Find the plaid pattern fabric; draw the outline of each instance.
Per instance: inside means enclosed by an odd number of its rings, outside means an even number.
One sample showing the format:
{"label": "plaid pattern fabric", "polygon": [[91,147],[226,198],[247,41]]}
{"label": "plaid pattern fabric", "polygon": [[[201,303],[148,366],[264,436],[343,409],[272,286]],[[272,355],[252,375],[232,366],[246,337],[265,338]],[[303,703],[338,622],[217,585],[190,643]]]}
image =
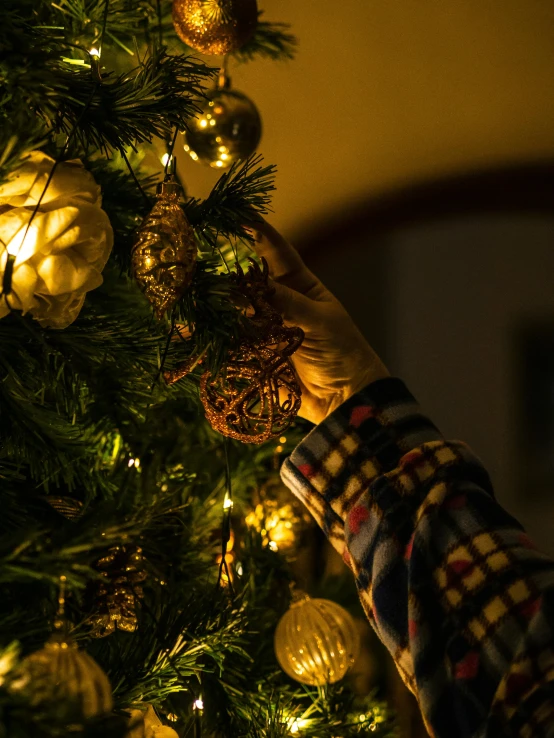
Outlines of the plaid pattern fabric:
{"label": "plaid pattern fabric", "polygon": [[430,735],[439,738],[554,737],[554,562],[536,550],[518,523],[496,503],[487,473],[472,452],[462,443],[446,441],[421,411],[401,380],[382,379],[349,400],[306,437],[283,466],[282,479],[303,501],[353,571],[364,609],[376,632],[391,653],[406,684],[416,695]]}

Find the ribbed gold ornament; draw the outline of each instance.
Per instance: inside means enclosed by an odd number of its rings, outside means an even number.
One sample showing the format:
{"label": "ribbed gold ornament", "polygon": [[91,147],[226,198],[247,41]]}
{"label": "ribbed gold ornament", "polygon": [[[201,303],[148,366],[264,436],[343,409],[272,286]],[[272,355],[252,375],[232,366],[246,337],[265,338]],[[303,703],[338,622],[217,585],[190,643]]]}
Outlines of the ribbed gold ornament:
{"label": "ribbed gold ornament", "polygon": [[87,719],[109,713],[113,707],[112,690],[107,676],[95,660],[85,652],[80,650],[70,639],[58,634],[53,636],[42,648],[24,659],[10,680],[9,687],[11,691],[22,694],[28,701],[31,707],[38,709],[54,702],[59,705],[60,713],[67,722],[80,723]]}
{"label": "ribbed gold ornament", "polygon": [[253,35],[256,29],[258,12],[256,0],[173,0],[173,20],[176,32],[187,45],[202,53],[210,55],[224,55],[240,49]]}
{"label": "ribbed gold ornament", "polygon": [[132,266],[134,278],[154,309],[159,318],[178,301],[192,281],[196,264],[197,251],[194,233],[179,203],[182,188],[171,176],[158,186],[156,203],[141,225],[132,252]]}
{"label": "ribbed gold ornament", "polygon": [[359,635],[352,617],[346,610],[337,604],[328,600],[303,596],[283,615],[276,629],[274,643],[277,660],[285,673],[299,682],[313,686],[318,686],[336,682],[343,678],[358,656],[360,647]]}
{"label": "ribbed gold ornament", "polygon": [[230,89],[228,79],[224,77],[224,83],[208,93],[206,97],[197,103],[202,112],[189,122],[186,138],[185,149],[194,160],[198,159],[216,169],[224,170],[232,165],[235,161],[247,159],[258,147],[262,132],[262,125],[259,113],[253,102],[243,93]]}

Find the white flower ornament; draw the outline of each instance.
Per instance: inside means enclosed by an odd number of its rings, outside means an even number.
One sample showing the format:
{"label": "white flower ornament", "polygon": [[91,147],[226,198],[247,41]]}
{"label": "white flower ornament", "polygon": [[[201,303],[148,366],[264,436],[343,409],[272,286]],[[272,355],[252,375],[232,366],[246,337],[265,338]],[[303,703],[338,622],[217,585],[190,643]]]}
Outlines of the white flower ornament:
{"label": "white flower ornament", "polygon": [[26,159],[10,181],[0,186],[0,290],[10,254],[14,259],[11,280],[11,293],[0,296],[0,319],[14,309],[29,313],[44,327],[65,328],[75,320],[83,305],[87,292],[99,286],[103,280],[101,274],[113,246],[113,232],[107,214],[102,210],[100,188],[78,159],[58,164],[35,217],[31,219],[55,161],[42,152],[34,151]]}

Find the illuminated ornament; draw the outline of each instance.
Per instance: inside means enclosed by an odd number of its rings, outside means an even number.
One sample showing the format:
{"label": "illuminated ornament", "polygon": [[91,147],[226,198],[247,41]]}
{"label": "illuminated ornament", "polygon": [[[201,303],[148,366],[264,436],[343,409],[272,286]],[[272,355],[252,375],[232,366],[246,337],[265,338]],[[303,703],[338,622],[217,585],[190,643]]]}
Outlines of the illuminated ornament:
{"label": "illuminated ornament", "polygon": [[[259,444],[279,436],[290,427],[300,409],[301,399],[301,388],[290,357],[301,345],[304,335],[300,328],[286,327],[280,314],[267,301],[269,293],[267,263],[263,260],[263,270],[252,260],[246,275],[237,263],[234,279],[238,292],[245,296],[250,304],[249,318],[252,332],[242,338],[229,353],[227,365],[214,377],[209,370],[202,375],[200,383],[200,395],[207,419],[213,429],[228,437],[247,443]],[[190,358],[177,369],[163,373],[167,383],[172,384],[188,374],[199,361]]]}
{"label": "illuminated ornament", "polygon": [[156,203],[139,228],[136,241],[132,251],[132,267],[134,277],[159,318],[181,298],[192,280],[195,270],[197,254],[194,232],[178,202],[182,189],[173,176],[169,176],[166,180],[158,186]]}
{"label": "illuminated ornament", "polygon": [[255,152],[260,142],[262,131],[261,119],[258,110],[249,98],[242,93],[231,89],[229,79],[222,75],[216,89],[209,91],[206,98],[197,102],[201,111],[188,125],[188,129],[185,135],[186,140],[185,149],[194,160],[200,160],[214,168],[223,170],[231,166],[234,162],[245,159]]}
{"label": "illuminated ornament", "polygon": [[343,678],[358,656],[360,648],[359,635],[352,617],[346,610],[334,602],[323,599],[312,599],[305,595],[294,603],[280,620],[275,633],[274,643],[277,660],[287,675],[300,682],[312,686],[318,686],[336,682]]}
{"label": "illuminated ornament", "polygon": [[102,273],[113,246],[113,232],[107,214],[102,210],[100,189],[93,177],[78,160],[58,163],[47,187],[47,183],[55,164],[53,159],[40,151],[32,151],[15,172],[13,178],[0,186],[0,319],[15,310],[30,314],[44,327],[62,329],[71,324],[77,317],[85,301],[86,294],[103,283]]}
{"label": "illuminated ornament", "polygon": [[259,491],[258,496],[259,500],[245,518],[246,524],[256,530],[261,534],[263,542],[270,548],[286,556],[295,554],[300,545],[304,533],[312,521],[311,517],[304,507],[282,483],[277,481],[267,484]]}
{"label": "illuminated ornament", "polygon": [[60,634],[55,634],[40,650],[26,657],[12,674],[9,683],[10,692],[22,695],[32,709],[39,710],[43,707],[50,709],[53,703],[57,704],[61,719],[69,723],[81,723],[85,720],[110,713],[113,707],[112,690],[107,676],[95,660],[85,652],[78,649],[70,639]]}
{"label": "illuminated ornament", "polygon": [[224,55],[239,50],[253,35],[257,26],[258,9],[256,0],[173,0],[173,20],[176,32],[184,43],[196,50],[209,55]]}

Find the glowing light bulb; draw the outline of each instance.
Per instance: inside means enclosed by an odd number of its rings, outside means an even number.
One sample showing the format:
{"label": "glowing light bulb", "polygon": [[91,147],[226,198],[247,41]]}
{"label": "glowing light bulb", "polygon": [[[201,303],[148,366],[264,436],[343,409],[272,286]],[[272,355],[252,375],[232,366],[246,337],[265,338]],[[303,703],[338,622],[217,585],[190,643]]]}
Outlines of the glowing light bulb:
{"label": "glowing light bulb", "polygon": [[190,151],[190,147],[186,144],[184,146],[184,150],[185,152],[189,152]]}
{"label": "glowing light bulb", "polygon": [[128,463],[128,467],[133,467],[135,463],[135,459],[131,458]]}
{"label": "glowing light bulb", "polygon": [[268,545],[269,545],[269,547],[272,551],[277,552],[278,550],[278,546],[276,542],[274,541],[270,541]]}
{"label": "glowing light bulb", "polygon": [[202,698],[199,698],[194,701],[193,708],[199,710],[203,710],[204,708],[204,704]]}
{"label": "glowing light bulb", "polygon": [[[167,166],[168,162],[172,159],[172,157],[169,153],[165,153],[161,158],[161,162],[164,167]],[[185,147],[185,150],[187,150],[187,147]]]}
{"label": "glowing light bulb", "polygon": [[219,160],[218,159],[215,163],[217,167],[221,168],[222,166],[223,168],[223,161]]}
{"label": "glowing light bulb", "polygon": [[206,119],[201,119],[200,122],[200,127],[205,128],[207,127],[208,123]]}
{"label": "glowing light bulb", "polygon": [[198,156],[195,151],[190,151],[190,157],[195,161],[197,161],[199,157]]}
{"label": "glowing light bulb", "polygon": [[91,48],[89,52],[90,56],[96,58],[100,58],[101,53],[99,52],[101,51],[96,48]]}
{"label": "glowing light bulb", "polygon": [[232,509],[233,505],[233,500],[229,497],[228,493],[226,493],[223,504],[223,509],[225,510]]}
{"label": "glowing light bulb", "polygon": [[210,126],[214,126],[216,125],[216,121],[213,119],[212,118],[209,122]]}

